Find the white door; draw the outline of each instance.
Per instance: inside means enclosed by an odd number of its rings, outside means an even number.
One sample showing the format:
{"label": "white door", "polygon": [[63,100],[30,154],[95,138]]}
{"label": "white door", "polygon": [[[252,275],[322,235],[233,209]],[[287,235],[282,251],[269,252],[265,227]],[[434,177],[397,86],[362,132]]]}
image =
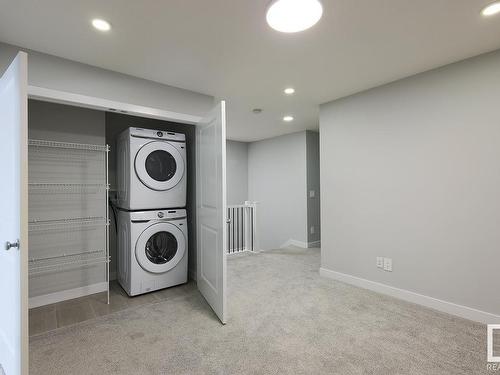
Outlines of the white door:
{"label": "white door", "polygon": [[0,168],[2,179],[0,186],[0,324],[0,364],[6,375],[28,374],[28,264],[27,228],[28,224],[27,161],[27,54],[20,51],[10,66],[0,79],[0,138],[2,142],[0,149]]}
{"label": "white door", "polygon": [[197,201],[197,282],[198,288],[219,318],[225,325],[227,316],[226,301],[226,240],[226,143],[225,102],[221,101],[196,127],[196,165],[197,177],[196,181]]}

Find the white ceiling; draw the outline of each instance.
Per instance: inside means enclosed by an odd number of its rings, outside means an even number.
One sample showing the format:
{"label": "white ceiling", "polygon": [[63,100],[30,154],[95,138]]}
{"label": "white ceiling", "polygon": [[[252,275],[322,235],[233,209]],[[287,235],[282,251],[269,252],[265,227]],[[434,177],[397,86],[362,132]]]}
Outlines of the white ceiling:
{"label": "white ceiling", "polygon": [[[10,43],[132,75],[224,98],[228,101],[228,138],[249,141],[302,130],[318,128],[318,104],[338,98],[455,61],[500,48],[500,16],[484,19],[479,12],[489,0],[324,0],[324,17],[314,28],[298,34],[283,34],[270,29],[265,22],[265,10],[269,0],[106,0],[15,0],[0,0],[0,40]],[[109,34],[102,34],[89,27],[90,18],[103,17],[112,23],[113,29]],[[293,97],[285,97],[281,91],[291,84],[297,91]],[[296,120],[291,123],[282,123],[283,114],[292,114]],[[264,109],[259,116],[250,112],[255,106]]]}

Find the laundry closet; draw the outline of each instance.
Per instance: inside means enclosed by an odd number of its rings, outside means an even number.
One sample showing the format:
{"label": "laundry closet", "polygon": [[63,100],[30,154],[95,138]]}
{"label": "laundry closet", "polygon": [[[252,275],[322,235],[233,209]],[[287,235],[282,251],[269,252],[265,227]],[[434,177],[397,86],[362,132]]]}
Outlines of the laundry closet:
{"label": "laundry closet", "polygon": [[[128,210],[121,210],[116,202],[117,185],[118,138],[131,128],[150,129],[154,130],[149,140],[166,139],[174,134],[184,137],[181,147],[186,150],[181,160],[174,161],[174,171],[182,165],[182,171],[176,174],[184,178],[184,202],[162,202],[161,196],[155,197],[152,189],[151,205],[138,205],[134,211],[159,210],[166,215],[174,209],[186,209],[186,242],[180,243],[181,236],[175,242],[176,247],[180,245],[179,253],[185,253],[186,269],[178,284],[187,282],[189,268],[191,277],[196,278],[195,261],[196,257],[195,168],[195,130],[193,125],[182,124],[84,108],[35,100],[30,100],[28,106],[29,166],[29,274],[29,289],[30,307],[37,307],[108,290],[108,280],[117,280],[119,258],[117,248],[118,217],[126,215]],[[146,188],[141,197],[151,197]]]}
{"label": "laundry closet", "polygon": [[[109,280],[117,277],[116,227],[116,207],[109,209],[117,188],[116,153],[116,137],[128,128],[154,129],[155,138],[172,131],[185,145],[186,208],[163,207],[155,213],[154,221],[179,220],[178,240],[184,233],[188,248],[189,276],[197,281],[193,285],[205,299],[222,323],[227,322],[226,291],[226,259],[227,243],[225,159],[225,101],[215,103],[213,108],[200,117],[200,106],[193,115],[192,104],[203,102],[205,112],[209,97],[34,52],[28,68],[28,54],[8,45],[0,55],[5,70],[0,78],[0,135],[5,145],[0,152],[0,162],[7,183],[1,186],[2,200],[0,235],[4,248],[0,255],[0,272],[3,284],[8,286],[0,290],[0,299],[7,301],[9,308],[0,311],[0,361],[8,372],[25,372],[28,365],[28,342],[31,311],[38,311],[42,333],[55,328],[53,305],[97,295],[103,312],[112,314],[114,307],[109,305]],[[162,234],[158,240],[145,245],[146,258],[157,259],[159,267],[175,257],[176,252],[157,253],[158,245],[173,240]],[[145,167],[161,181],[164,170],[163,161],[172,166],[171,160],[160,161],[154,154]],[[141,225],[154,219],[151,214],[131,211],[129,221]],[[70,304],[66,312],[75,315],[86,315],[78,306]],[[139,294],[152,290],[148,284]],[[138,248],[130,243],[130,251]]]}

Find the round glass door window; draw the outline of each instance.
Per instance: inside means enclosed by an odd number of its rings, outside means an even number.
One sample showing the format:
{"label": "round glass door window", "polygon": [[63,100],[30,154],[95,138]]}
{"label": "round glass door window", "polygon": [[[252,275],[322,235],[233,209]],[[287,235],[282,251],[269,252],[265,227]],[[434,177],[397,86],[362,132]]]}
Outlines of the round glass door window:
{"label": "round glass door window", "polygon": [[173,259],[177,251],[178,245],[177,241],[175,237],[172,233],[163,231],[162,232],[158,232],[152,235],[146,243],[145,250],[147,258],[152,262],[156,264],[163,264],[168,262]]}
{"label": "round glass door window", "polygon": [[147,172],[150,177],[157,181],[161,181],[162,182],[170,180],[174,176],[177,169],[177,164],[174,157],[168,152],[163,150],[157,150],[152,152],[146,157],[145,166]]}
{"label": "round glass door window", "polygon": [[135,159],[135,170],[138,177],[141,182],[152,190],[162,191],[170,189],[177,185],[184,175],[185,165],[184,159],[177,148],[168,142],[162,141],[153,141],[144,145],[137,153]]}
{"label": "round glass door window", "polygon": [[140,235],[137,240],[135,248],[135,253],[137,261],[142,268],[146,271],[154,273],[164,273],[176,266],[186,253],[186,239],[184,233],[174,224],[167,222],[160,222],[147,227]]}

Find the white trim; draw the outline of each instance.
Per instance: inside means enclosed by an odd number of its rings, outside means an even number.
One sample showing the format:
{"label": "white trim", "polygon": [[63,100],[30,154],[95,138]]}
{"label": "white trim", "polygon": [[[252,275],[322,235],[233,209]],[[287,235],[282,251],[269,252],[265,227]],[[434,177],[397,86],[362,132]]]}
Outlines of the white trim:
{"label": "white trim", "polygon": [[308,248],[308,244],[306,242],[300,241],[294,239],[290,239],[288,240],[279,247],[282,248],[286,248],[292,246],[302,248]]}
{"label": "white trim", "polygon": [[189,279],[194,280],[192,281],[197,281],[197,273],[196,269],[192,270],[194,269],[189,269],[188,271],[188,275]]}
{"label": "white trim", "polygon": [[189,124],[196,124],[202,119],[201,117],[149,107],[137,105],[96,97],[84,95],[41,87],[28,85],[28,94],[29,98],[58,103],[93,109],[123,113],[130,115],[143,117],[163,120]]}
{"label": "white trim", "polygon": [[308,248],[320,248],[321,246],[321,241],[319,240],[317,241],[313,241],[308,243]]}
{"label": "white trim", "polygon": [[316,248],[321,246],[321,241],[306,242],[300,241],[293,239],[289,239],[279,247],[282,248],[286,248],[292,246],[302,248],[304,249],[309,248]]}
{"label": "white trim", "polygon": [[406,290],[397,288],[384,284],[364,279],[350,275],[334,271],[324,268],[320,268],[320,275],[332,279],[383,294],[387,295],[413,303],[470,320],[486,324],[491,323],[500,323],[500,316],[465,306],[423,295]]}
{"label": "white trim", "polygon": [[29,308],[33,308],[55,303],[67,300],[81,297],[93,294],[102,292],[106,292],[108,287],[106,282],[98,283],[86,286],[62,291],[39,296],[29,298]]}
{"label": "white trim", "polygon": [[254,254],[257,252],[248,249],[244,249],[235,252],[227,253],[227,256],[230,257],[235,256],[239,254],[243,254],[254,253]]}

